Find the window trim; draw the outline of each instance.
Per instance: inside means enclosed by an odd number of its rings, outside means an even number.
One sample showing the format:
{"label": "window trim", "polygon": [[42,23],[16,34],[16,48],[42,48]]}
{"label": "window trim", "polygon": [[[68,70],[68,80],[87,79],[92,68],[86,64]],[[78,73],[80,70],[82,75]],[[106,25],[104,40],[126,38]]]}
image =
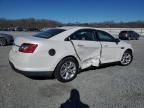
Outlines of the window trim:
{"label": "window trim", "polygon": [[[49,39],[67,30],[63,29],[51,28],[53,29],[51,29],[41,32],[38,33],[33,35],[33,37],[41,38],[48,39]],[[58,33],[56,33],[52,35],[48,35],[47,31],[48,32],[51,33],[49,32],[54,31]],[[45,34],[43,37],[42,34]],[[59,31],[60,32],[58,32],[58,31]],[[54,33],[55,32],[53,32],[53,33]]]}
{"label": "window trim", "polygon": [[93,29],[81,29],[79,30],[78,30],[71,34],[71,35],[64,39],[66,41],[71,41],[68,39],[76,33],[82,31],[89,31],[93,32],[93,38],[92,36],[93,40],[74,40],[77,41],[96,41],[97,42],[98,41],[98,37],[97,37],[95,32],[97,31]]}

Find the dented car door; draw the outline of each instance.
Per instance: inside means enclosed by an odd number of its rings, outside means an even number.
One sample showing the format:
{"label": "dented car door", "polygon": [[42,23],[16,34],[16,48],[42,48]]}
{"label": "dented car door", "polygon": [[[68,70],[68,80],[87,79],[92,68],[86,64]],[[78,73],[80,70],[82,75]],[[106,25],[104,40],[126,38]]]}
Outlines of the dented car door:
{"label": "dented car door", "polygon": [[101,60],[100,58],[101,63],[106,63],[118,61],[120,56],[120,51],[121,51],[118,43],[117,43],[115,38],[106,32],[98,30],[97,33],[99,40],[102,46]]}
{"label": "dented car door", "polygon": [[78,57],[79,55],[79,58],[82,64],[82,68],[84,68],[88,67],[92,65],[93,66],[98,66],[99,64],[100,54],[101,50],[101,46],[99,42],[97,40],[95,36],[95,34],[94,30],[90,30],[84,29],[86,30],[80,30],[75,33],[71,36],[71,40],[75,49],[75,50],[77,54]]}

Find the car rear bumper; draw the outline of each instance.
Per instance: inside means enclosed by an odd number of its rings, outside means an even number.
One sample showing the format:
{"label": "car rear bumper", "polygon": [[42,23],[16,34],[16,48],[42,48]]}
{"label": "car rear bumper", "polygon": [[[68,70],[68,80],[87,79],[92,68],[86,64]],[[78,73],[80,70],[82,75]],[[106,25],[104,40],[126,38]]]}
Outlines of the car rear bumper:
{"label": "car rear bumper", "polygon": [[12,69],[17,72],[27,76],[38,77],[51,77],[53,75],[53,71],[26,71],[18,69],[17,69],[11,61],[9,61],[9,63]]}
{"label": "car rear bumper", "polygon": [[53,66],[55,62],[54,63],[52,62],[48,62],[53,60],[50,60],[42,56],[37,56],[33,54],[29,54],[21,53],[17,51],[13,51],[13,49],[12,49],[9,54],[9,61],[13,64],[15,68],[19,70],[31,72],[31,71],[33,72],[42,71],[46,72],[44,71],[54,71],[55,67]]}

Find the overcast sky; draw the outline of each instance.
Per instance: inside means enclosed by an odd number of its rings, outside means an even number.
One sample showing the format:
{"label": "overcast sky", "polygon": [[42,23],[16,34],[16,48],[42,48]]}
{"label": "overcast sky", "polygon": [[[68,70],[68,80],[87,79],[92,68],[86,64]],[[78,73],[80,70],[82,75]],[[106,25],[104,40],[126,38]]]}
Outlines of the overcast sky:
{"label": "overcast sky", "polygon": [[117,21],[115,22],[124,21],[135,21],[140,20],[144,21],[144,0],[0,0],[0,18],[15,19],[24,18],[28,18],[47,19],[56,20],[62,22],[94,22],[113,21]]}

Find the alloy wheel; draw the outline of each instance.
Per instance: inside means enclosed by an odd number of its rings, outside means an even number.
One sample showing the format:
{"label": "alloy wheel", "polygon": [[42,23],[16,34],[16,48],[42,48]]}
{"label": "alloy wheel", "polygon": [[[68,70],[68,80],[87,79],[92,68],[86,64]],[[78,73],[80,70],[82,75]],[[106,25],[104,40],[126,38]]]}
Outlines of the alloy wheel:
{"label": "alloy wheel", "polygon": [[123,55],[121,62],[122,65],[127,65],[131,63],[132,59],[132,54],[128,52],[125,52]]}
{"label": "alloy wheel", "polygon": [[72,61],[67,61],[61,66],[60,73],[60,74],[63,79],[68,80],[74,77],[76,73],[76,64]]}

